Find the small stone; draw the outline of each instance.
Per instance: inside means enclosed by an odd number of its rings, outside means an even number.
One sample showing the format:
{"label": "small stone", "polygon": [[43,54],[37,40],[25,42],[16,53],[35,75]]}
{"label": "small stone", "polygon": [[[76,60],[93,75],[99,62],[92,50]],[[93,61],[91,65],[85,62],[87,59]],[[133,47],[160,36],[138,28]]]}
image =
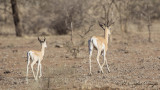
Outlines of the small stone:
{"label": "small stone", "polygon": [[57,44],[54,46],[58,48],[63,48],[63,45]]}
{"label": "small stone", "polygon": [[14,84],[17,84],[17,82],[14,82]]}
{"label": "small stone", "polygon": [[7,70],[7,71],[4,72],[4,74],[7,74],[11,73],[11,72]]}
{"label": "small stone", "polygon": [[73,87],[73,88],[77,88],[74,84]]}
{"label": "small stone", "polygon": [[103,76],[103,80],[104,79],[107,77]]}
{"label": "small stone", "polygon": [[65,58],[69,58],[69,55],[66,55]]}
{"label": "small stone", "polygon": [[128,51],[124,51],[124,53],[127,53],[125,54],[130,53]]}
{"label": "small stone", "polygon": [[17,51],[19,50],[15,49],[11,51],[14,53],[19,52]]}
{"label": "small stone", "polygon": [[72,66],[72,68],[76,68],[76,66]]}

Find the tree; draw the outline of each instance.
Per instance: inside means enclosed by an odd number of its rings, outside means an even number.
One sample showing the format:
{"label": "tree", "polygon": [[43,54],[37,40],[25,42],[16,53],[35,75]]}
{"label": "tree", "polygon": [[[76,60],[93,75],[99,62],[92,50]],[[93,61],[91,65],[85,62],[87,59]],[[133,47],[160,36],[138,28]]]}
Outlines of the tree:
{"label": "tree", "polygon": [[150,5],[149,7],[149,3],[145,3],[143,6],[144,10],[141,12],[144,16],[144,20],[145,19],[147,23],[148,31],[149,36],[148,37],[148,41],[151,42],[151,31],[152,21],[151,16],[152,18],[153,9],[152,11],[152,6]]}
{"label": "tree", "polygon": [[54,12],[57,17],[56,18],[54,21],[54,22],[51,27],[52,28],[57,31],[55,32],[58,34],[66,34],[71,31],[72,34],[73,32],[73,28],[78,28],[82,25],[86,15],[87,15],[86,11],[88,10],[86,0],[73,0],[72,2],[69,0],[55,0],[55,4],[54,2],[55,9]]}
{"label": "tree", "polygon": [[143,21],[147,23],[147,25],[146,25],[148,29],[148,41],[151,42],[152,41],[151,38],[151,33],[152,35],[151,31],[152,29],[151,28],[153,20],[156,16],[156,8],[158,7],[155,7],[155,3],[153,1],[149,0],[145,0],[145,3],[144,1],[140,1],[139,3],[139,1],[135,2],[134,3],[131,7],[132,7],[131,10],[132,12],[131,13],[132,15],[137,21],[142,19]]}
{"label": "tree", "polygon": [[18,12],[17,1],[15,0],[11,0],[12,12],[12,14],[14,22],[16,34],[16,36],[21,37],[22,35],[21,27],[20,22],[19,13]]}

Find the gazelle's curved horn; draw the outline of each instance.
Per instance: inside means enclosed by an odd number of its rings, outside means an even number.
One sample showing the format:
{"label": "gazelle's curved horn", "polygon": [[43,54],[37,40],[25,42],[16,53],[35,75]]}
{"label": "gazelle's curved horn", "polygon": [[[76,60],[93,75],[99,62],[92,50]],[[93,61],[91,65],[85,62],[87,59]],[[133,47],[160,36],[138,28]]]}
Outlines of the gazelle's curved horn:
{"label": "gazelle's curved horn", "polygon": [[46,38],[44,36],[44,41],[46,41]]}

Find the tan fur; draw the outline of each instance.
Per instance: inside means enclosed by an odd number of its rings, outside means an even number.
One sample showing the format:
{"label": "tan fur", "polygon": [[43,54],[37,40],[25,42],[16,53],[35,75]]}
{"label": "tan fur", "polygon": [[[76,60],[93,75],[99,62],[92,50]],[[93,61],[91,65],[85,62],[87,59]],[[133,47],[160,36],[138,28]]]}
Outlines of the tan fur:
{"label": "tan fur", "polygon": [[[43,59],[44,54],[45,50],[46,46],[47,47],[45,38],[44,41],[42,41],[38,38],[39,41],[41,45],[42,46],[41,51],[31,50],[27,53],[27,61],[28,61],[27,65],[27,69],[26,78],[28,84],[28,71],[30,62],[30,58],[32,60],[31,67],[33,74],[33,75],[35,79],[35,80],[39,80],[37,79],[39,71],[40,68],[40,72],[39,79],[42,75],[41,67],[42,68],[41,62]],[[37,75],[34,74],[34,69],[33,71],[34,63],[35,65],[37,61],[38,62],[37,69]]]}
{"label": "tan fur", "polygon": [[42,55],[41,51],[31,50],[29,51],[35,52],[33,53],[37,56],[41,56]]}
{"label": "tan fur", "polygon": [[102,46],[102,44],[105,44],[105,48],[106,46],[105,50],[106,52],[108,48],[108,44],[107,46],[108,42],[107,44],[106,39],[104,37],[94,36],[96,39],[97,37],[98,47],[100,50]]}
{"label": "tan fur", "polygon": [[[100,68],[100,70],[103,74],[103,69],[102,69],[105,64],[106,64],[109,72],[110,72],[107,62],[106,55],[106,53],[108,49],[108,36],[110,33],[108,32],[110,32],[108,28],[107,27],[105,28],[104,37],[95,36],[91,36],[93,37],[89,40],[89,54],[90,68],[90,76],[91,74],[91,59],[93,48],[94,47],[98,50],[97,59],[98,64]],[[104,63],[102,65],[102,67],[99,62],[99,58],[101,53],[103,53]]]}

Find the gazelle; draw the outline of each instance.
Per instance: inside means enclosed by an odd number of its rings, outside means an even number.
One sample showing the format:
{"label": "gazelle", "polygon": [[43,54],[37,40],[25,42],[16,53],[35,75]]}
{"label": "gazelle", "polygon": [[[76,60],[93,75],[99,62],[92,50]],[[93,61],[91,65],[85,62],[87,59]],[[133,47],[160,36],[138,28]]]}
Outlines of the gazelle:
{"label": "gazelle", "polygon": [[[110,71],[110,69],[109,69],[106,57],[106,53],[108,49],[108,39],[110,32],[110,28],[111,24],[115,23],[114,22],[109,25],[107,25],[100,23],[99,24],[102,28],[104,31],[104,35],[106,36],[102,37],[96,36],[92,36],[91,38],[88,42],[89,50],[89,59],[90,73],[88,74],[92,75],[91,70],[91,58],[94,46],[98,51],[97,58],[97,60],[98,64],[100,68],[100,72],[103,73],[103,67],[106,63],[107,67],[109,73]],[[101,53],[103,56],[104,61],[101,67],[99,60],[99,59]],[[105,25],[105,29],[104,27]]]}
{"label": "gazelle", "polygon": [[[42,46],[41,51],[31,50],[28,52],[27,53],[27,60],[28,64],[27,62],[27,67],[26,80],[28,84],[28,71],[30,62],[30,58],[32,60],[31,67],[33,74],[35,80],[39,80],[37,78],[38,76],[39,70],[40,68],[40,72],[39,79],[42,75],[42,70],[41,72],[42,67],[41,62],[43,59],[44,54],[45,52],[45,48],[47,47],[46,40],[45,36],[43,41],[39,39],[41,38],[38,37],[38,41],[40,42],[41,46]],[[36,62],[38,62],[37,69],[37,74],[36,77],[33,69],[33,67]]]}

